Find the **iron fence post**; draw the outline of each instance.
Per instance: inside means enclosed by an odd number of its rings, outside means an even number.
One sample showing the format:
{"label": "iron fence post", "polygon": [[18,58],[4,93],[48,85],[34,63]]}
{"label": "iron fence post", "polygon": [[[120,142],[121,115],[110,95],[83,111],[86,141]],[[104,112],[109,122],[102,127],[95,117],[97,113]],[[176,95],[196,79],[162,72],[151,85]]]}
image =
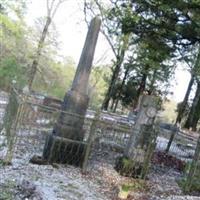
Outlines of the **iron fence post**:
{"label": "iron fence post", "polygon": [[93,141],[93,140],[95,136],[95,132],[97,125],[97,123],[100,117],[100,111],[97,111],[95,117],[92,122],[89,135],[87,145],[86,147],[84,159],[82,167],[82,171],[84,174],[87,170],[88,161],[91,149],[91,148]]}
{"label": "iron fence post", "polygon": [[200,159],[200,135],[197,142],[197,144],[195,152],[194,157],[190,166],[188,175],[187,176],[186,181],[184,186],[184,190],[185,192],[189,192],[191,188],[192,182],[196,173],[197,168],[199,159]]}

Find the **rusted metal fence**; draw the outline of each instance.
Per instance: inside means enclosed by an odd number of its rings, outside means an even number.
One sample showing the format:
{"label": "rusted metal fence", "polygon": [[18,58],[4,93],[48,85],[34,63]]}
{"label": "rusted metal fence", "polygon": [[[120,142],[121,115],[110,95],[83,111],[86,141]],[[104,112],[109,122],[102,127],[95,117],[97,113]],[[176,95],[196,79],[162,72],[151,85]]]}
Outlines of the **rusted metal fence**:
{"label": "rusted metal fence", "polygon": [[[165,129],[161,127],[160,126],[159,134],[157,138],[157,145],[156,147],[157,151],[165,152],[166,153],[184,161],[190,161],[194,156],[196,146],[197,142],[198,136],[194,136],[183,133],[182,131],[175,127],[174,129],[170,130]],[[173,139],[170,143],[170,147],[169,144],[169,142],[173,133]]]}
{"label": "rusted metal fence", "polygon": [[[9,97],[2,96],[3,99],[4,109],[7,102],[8,102],[3,120],[3,124],[0,135],[0,152],[4,147],[4,158],[5,162],[28,162],[33,155],[40,155],[41,157],[44,147],[46,138],[52,133],[54,125],[58,117],[62,111],[58,107],[45,105],[41,96],[29,94],[26,94],[12,87]],[[116,120],[109,119],[109,114],[94,112],[93,115],[86,115],[84,126],[84,130],[85,132],[83,141],[74,141],[74,143],[84,143],[86,147],[83,153],[84,153],[83,170],[86,171],[88,166],[93,168],[96,164],[103,163],[108,163],[116,167],[116,160],[123,156],[124,149],[127,145],[128,142],[133,131],[133,122],[129,123],[127,119],[127,123]],[[141,163],[143,163],[140,169],[141,173],[140,172],[141,177],[145,177],[148,172],[148,169],[150,165],[152,156],[155,151],[165,151],[170,137],[170,132],[163,129],[158,127],[153,130],[153,138],[149,137],[150,142],[146,148],[144,159]],[[181,159],[191,161],[195,154],[196,140],[181,133],[177,133],[171,146],[168,153],[173,155]],[[65,112],[66,115],[74,115],[73,113]],[[147,131],[147,136],[151,135],[149,131]],[[140,152],[138,152],[138,159],[140,156]],[[74,159],[78,158],[74,154]]]}
{"label": "rusted metal fence", "polygon": [[187,163],[187,167],[185,171],[185,178],[186,179],[182,180],[182,184],[183,188],[186,193],[191,192],[196,192],[200,193],[200,138],[199,136],[198,141],[196,147],[194,156],[192,160],[192,161]]}
{"label": "rusted metal fence", "polygon": [[[13,162],[22,162],[27,163],[33,155],[37,155],[41,156],[44,148],[46,138],[52,133],[54,125],[61,112],[63,112],[67,115],[75,115],[72,113],[68,113],[56,108],[45,105],[40,97],[36,95],[25,94],[12,87],[9,98],[4,117],[2,131],[2,136],[4,133],[6,152],[4,159],[6,163]],[[86,147],[83,153],[84,153],[83,170],[86,171],[88,163],[92,168],[94,161],[110,162],[114,165],[116,158],[122,156],[124,149],[128,142],[133,127],[128,123],[120,123],[115,120],[109,120],[108,117],[98,111],[93,117],[86,117],[85,119],[84,128],[85,132],[83,141],[69,141],[75,144],[84,143]],[[148,149],[151,148],[151,152],[145,156],[145,160],[144,164],[143,175],[149,164],[150,160],[150,154],[152,154],[153,150],[152,146],[148,146]],[[71,163],[76,162],[75,159],[78,158],[75,153]],[[153,144],[155,147],[155,138]],[[71,146],[72,151],[73,151],[73,147]]]}
{"label": "rusted metal fence", "polygon": [[[4,156],[4,160],[7,164],[12,161],[21,160],[24,162],[28,162],[33,155],[42,155],[43,147],[44,149],[45,140],[48,136],[53,130],[53,127],[61,111],[54,108],[49,107],[42,104],[40,98],[38,100],[37,96],[20,93],[13,87],[11,90],[9,100],[7,105],[5,114],[3,120],[3,124],[1,133],[4,138],[4,145],[3,145],[6,149]],[[89,137],[86,133],[87,137],[88,138],[84,138],[84,141],[73,141],[77,143],[84,142],[87,150],[89,143],[87,142]],[[75,114],[65,112],[65,114],[70,116]]]}

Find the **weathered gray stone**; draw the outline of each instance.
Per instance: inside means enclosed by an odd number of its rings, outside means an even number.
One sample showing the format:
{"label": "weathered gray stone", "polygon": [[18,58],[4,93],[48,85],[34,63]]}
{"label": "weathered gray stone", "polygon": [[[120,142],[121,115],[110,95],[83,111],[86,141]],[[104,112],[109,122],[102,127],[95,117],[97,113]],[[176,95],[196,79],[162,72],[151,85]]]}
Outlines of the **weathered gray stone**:
{"label": "weathered gray stone", "polygon": [[152,156],[153,148],[155,148],[155,133],[153,129],[153,125],[157,112],[160,107],[160,100],[158,97],[146,95],[143,95],[140,100],[139,111],[136,118],[135,125],[133,128],[131,136],[127,146],[124,153],[124,156],[120,158],[119,159],[116,163],[116,167],[117,171],[121,174],[125,174],[126,176],[145,178],[149,168],[149,164]]}
{"label": "weathered gray stone", "polygon": [[[96,45],[97,40],[100,29],[101,20],[96,16],[91,22],[87,35],[84,47],[81,55],[76,73],[70,91],[67,92],[64,98],[64,101],[62,105],[62,111],[54,127],[53,133],[46,142],[43,155],[44,159],[50,160],[52,162],[57,162],[68,163],[68,158],[76,154],[76,159],[80,160],[80,165],[83,159],[83,154],[85,150],[85,144],[81,143],[84,137],[84,133],[83,129],[84,119],[88,105],[89,99],[87,92],[90,73]],[[72,142],[72,140],[79,141],[80,140],[80,144]],[[70,152],[69,147],[74,147],[72,152]],[[73,164],[71,160],[69,164]],[[61,140],[60,145],[58,144]],[[76,160],[76,165],[78,164]],[[60,138],[60,140],[57,139]]]}
{"label": "weathered gray stone", "polygon": [[157,113],[160,107],[160,100],[158,97],[154,96],[147,95],[143,95],[141,98],[139,107],[139,111],[136,118],[135,125],[134,125],[132,134],[126,149],[125,154],[128,157],[133,158],[137,157],[137,153],[141,155],[143,151],[143,155],[144,154],[143,147],[146,142],[145,140],[148,138],[147,133],[148,135],[147,128],[149,131],[149,137],[151,133],[151,125],[152,127]]}

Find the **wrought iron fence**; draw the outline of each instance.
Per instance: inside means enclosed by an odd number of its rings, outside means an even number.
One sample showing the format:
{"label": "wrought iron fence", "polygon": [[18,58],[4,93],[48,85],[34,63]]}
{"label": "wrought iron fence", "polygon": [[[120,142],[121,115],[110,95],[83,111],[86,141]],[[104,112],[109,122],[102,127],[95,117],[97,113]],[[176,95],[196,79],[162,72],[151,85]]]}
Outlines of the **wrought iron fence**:
{"label": "wrought iron fence", "polygon": [[[166,153],[184,161],[190,161],[194,156],[195,150],[197,143],[197,136],[188,135],[184,133],[180,130],[175,128],[172,130],[168,130],[161,128],[160,127],[159,133],[157,139],[157,144],[156,149],[157,151],[166,152]],[[173,139],[171,143],[170,141],[171,137],[173,134]],[[169,145],[170,142],[170,147]]]}
{"label": "wrought iron fence", "polygon": [[[3,127],[5,134],[5,142],[7,149],[5,156],[5,162],[9,163],[12,161],[17,162],[20,160],[26,163],[35,155],[42,155],[46,139],[52,132],[57,119],[61,112],[65,112],[65,115],[72,116],[76,114],[63,111],[54,107],[43,105],[41,98],[35,95],[25,94],[22,92],[17,90],[13,87],[11,90],[5,116],[4,117]],[[83,154],[83,169],[86,170],[88,162],[92,165],[93,161],[100,159],[106,162],[112,161],[114,166],[114,160],[123,155],[123,151],[129,140],[132,130],[132,126],[128,123],[120,123],[115,120],[110,120],[101,113],[97,113],[91,118],[86,118],[84,125],[85,134],[84,135],[83,141],[72,141],[65,138],[64,140],[69,140],[69,142],[80,146],[84,143],[85,147]],[[76,163],[76,159],[81,157],[76,156],[77,152],[74,153],[73,146],[69,146],[69,151],[73,151],[70,163]],[[150,161],[150,155],[148,154],[144,156],[146,160],[144,165],[147,166]],[[152,147],[148,146],[151,150],[151,155],[153,150]],[[108,157],[112,157],[112,159],[108,159]],[[155,141],[151,144],[155,144]],[[62,148],[62,142],[60,144]]]}
{"label": "wrought iron fence", "polygon": [[[104,165],[109,165],[115,168],[121,175],[136,178],[140,178],[144,179],[148,173],[150,167],[153,154],[155,149],[156,143],[156,138],[158,133],[156,128],[151,129],[139,130],[137,131],[142,131],[144,135],[148,136],[148,140],[144,142],[140,149],[138,151],[134,151],[134,157],[130,158],[126,156],[125,152],[125,148],[127,145],[130,138],[130,134],[134,134],[136,130],[132,128],[127,130],[126,128],[109,126],[100,120],[97,120],[96,124],[94,141],[92,144],[92,149],[89,161],[90,163],[89,167],[93,167],[99,170],[99,168],[104,168]],[[142,140],[141,143],[142,145]],[[98,166],[101,165],[103,166]]]}
{"label": "wrought iron fence", "polygon": [[185,175],[184,179],[180,180],[180,184],[183,188],[184,192],[188,193],[193,192],[191,193],[196,193],[200,194],[200,138],[199,136],[197,143],[194,156],[192,160],[193,161],[188,162],[185,171]]}
{"label": "wrought iron fence", "polygon": [[[8,103],[4,117],[1,135],[0,147],[5,149],[4,153],[5,161],[8,162],[14,161],[28,162],[33,155],[42,155],[47,136],[52,133],[54,125],[60,114],[62,112],[69,116],[73,116],[74,114],[60,110],[58,107],[45,105],[41,96],[30,94],[25,94],[21,91],[16,90],[13,86],[10,93],[9,100],[5,100],[4,104]],[[127,145],[131,134],[134,134],[133,129],[133,123],[119,122],[119,120],[110,120],[107,114],[98,112],[85,118],[84,127],[84,132],[85,130],[83,141],[69,141],[75,144],[80,144],[80,146],[84,143],[85,147],[82,158],[84,159],[82,167],[86,171],[87,166],[94,168],[95,164],[108,163],[115,167],[116,167],[116,161],[123,157],[124,149]],[[155,151],[165,151],[170,137],[170,133],[160,128],[159,130],[147,131],[145,132],[151,142],[148,145],[143,156],[143,160],[139,161],[142,165],[139,169],[135,168],[136,172],[130,172],[137,174],[136,171],[140,169],[140,175],[145,177],[148,171],[152,156]],[[168,154],[170,154],[184,160],[192,160],[195,154],[196,140],[181,133],[176,133]],[[76,152],[71,155],[73,155],[71,163],[74,163],[80,157],[76,157]],[[132,164],[127,162],[124,157],[124,161],[131,170]],[[138,151],[136,155],[138,161],[142,153]],[[150,132],[154,133],[152,139]],[[71,151],[74,152],[72,147],[70,147]]]}
{"label": "wrought iron fence", "polygon": [[[58,110],[38,103],[39,100],[34,96],[20,93],[13,87],[9,98],[9,102],[6,109],[6,113],[4,117],[2,136],[4,132],[5,142],[6,152],[4,160],[7,163],[11,162],[11,160],[21,160],[24,162],[28,162],[33,155],[41,155],[44,148],[45,141],[49,134],[51,134],[53,130],[53,127],[60,113],[65,111]],[[88,138],[84,138],[84,141],[71,141],[73,144],[78,143],[76,144],[85,143],[88,149],[88,144],[87,141],[89,137],[87,134]],[[65,112],[65,114],[70,116],[75,115],[72,113]],[[76,156],[74,153],[74,158]]]}

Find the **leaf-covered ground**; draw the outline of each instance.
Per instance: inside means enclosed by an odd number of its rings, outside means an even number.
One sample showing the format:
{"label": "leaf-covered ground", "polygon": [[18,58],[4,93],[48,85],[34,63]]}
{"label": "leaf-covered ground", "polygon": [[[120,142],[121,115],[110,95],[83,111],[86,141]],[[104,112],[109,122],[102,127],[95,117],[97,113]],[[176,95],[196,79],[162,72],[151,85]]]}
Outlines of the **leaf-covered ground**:
{"label": "leaf-covered ground", "polygon": [[[113,165],[111,161],[113,156],[110,152],[109,156],[100,156],[98,160],[91,162],[87,173],[83,174],[79,168],[63,165],[34,165],[27,162],[24,162],[20,159],[14,159],[11,166],[6,166],[0,165],[0,199],[4,200],[19,200],[23,199],[32,200],[118,200],[119,187],[125,184],[136,183],[139,181],[137,180],[121,176],[114,170]],[[169,167],[158,165],[153,166],[144,187],[134,187],[130,191],[128,199],[131,200],[194,200],[200,200],[200,197],[189,196],[185,196],[177,184],[176,179],[182,176],[181,172]],[[105,158],[110,160],[110,162],[106,162]]]}

